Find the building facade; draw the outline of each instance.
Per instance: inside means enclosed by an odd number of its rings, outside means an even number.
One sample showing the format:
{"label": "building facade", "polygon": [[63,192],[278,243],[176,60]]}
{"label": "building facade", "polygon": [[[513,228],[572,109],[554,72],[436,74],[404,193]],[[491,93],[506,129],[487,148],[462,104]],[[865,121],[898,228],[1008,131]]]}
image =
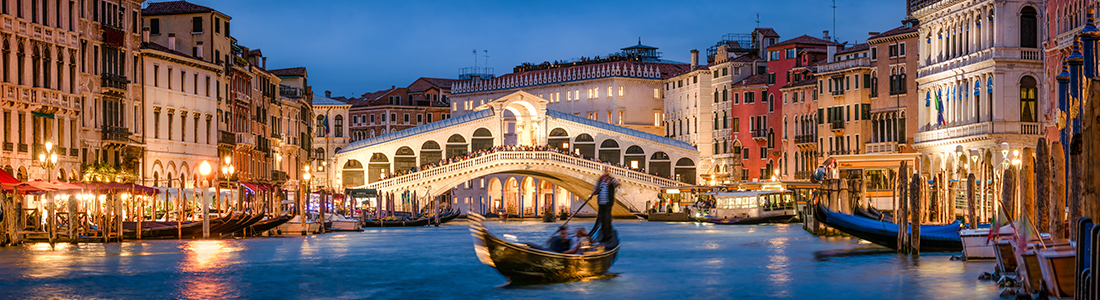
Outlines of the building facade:
{"label": "building facade", "polygon": [[141,118],[145,120],[142,132],[147,132],[144,174],[151,175],[151,181],[144,183],[153,186],[166,186],[170,187],[191,186],[198,180],[196,168],[204,161],[215,165],[219,159],[217,148],[217,124],[214,119],[217,112],[217,100],[215,90],[216,80],[222,70],[221,66],[202,60],[155,43],[147,43],[142,46],[141,66],[145,71],[143,75],[145,103]]}
{"label": "building facade", "polygon": [[[929,4],[913,12],[921,25],[918,31],[920,62],[916,80],[921,104],[919,109],[918,132],[914,137],[913,146],[920,153],[919,170],[923,178],[933,180],[935,189],[945,194],[961,191],[946,183],[962,179],[971,171],[981,178],[991,178],[1002,169],[1003,162],[1026,147],[1034,147],[1036,139],[1044,134],[1043,124],[1044,112],[1050,111],[1050,100],[1044,98],[1053,87],[1046,82],[1041,46],[1041,24],[1047,24],[1043,7],[1030,1],[1002,1],[950,2],[942,1]],[[1011,151],[1002,151],[1001,143],[1007,143]],[[934,211],[934,215],[945,215],[948,210]],[[968,156],[977,160],[969,163]]]}
{"label": "building facade", "polygon": [[[349,112],[352,105],[346,102],[326,97],[320,97],[314,96],[312,103],[312,107],[314,114],[313,154],[314,160],[310,168],[314,177],[312,186],[319,189],[332,190],[339,188],[342,192],[343,179],[338,170],[333,164],[335,163],[334,156],[351,141],[349,135]],[[348,180],[356,181],[355,177]],[[327,91],[325,96],[331,96]]]}

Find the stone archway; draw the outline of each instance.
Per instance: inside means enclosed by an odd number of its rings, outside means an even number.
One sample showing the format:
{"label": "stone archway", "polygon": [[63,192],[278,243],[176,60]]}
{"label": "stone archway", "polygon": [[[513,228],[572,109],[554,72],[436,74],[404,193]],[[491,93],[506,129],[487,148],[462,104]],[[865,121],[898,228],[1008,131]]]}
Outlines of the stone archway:
{"label": "stone archway", "polygon": [[649,170],[649,174],[666,178],[672,178],[670,157],[664,152],[656,152],[650,156]]}
{"label": "stone archway", "polygon": [[394,172],[402,172],[406,171],[411,170],[417,167],[416,156],[415,152],[411,148],[407,146],[403,146],[396,151],[394,155],[394,163],[393,168]]}
{"label": "stone archway", "polygon": [[510,214],[518,214],[520,208],[518,198],[520,190],[518,180],[513,176],[508,176],[504,183],[504,186],[502,190],[502,197],[504,204],[503,210]]}
{"label": "stone archway", "polygon": [[603,162],[606,162],[615,165],[619,165],[621,161],[621,151],[618,142],[613,139],[607,139],[600,143],[599,155],[598,159]]}
{"label": "stone archway", "polygon": [[592,158],[596,157],[596,153],[595,142],[592,136],[588,134],[582,133],[574,138],[573,148],[574,153],[586,158]]}
{"label": "stone archway", "polygon": [[374,153],[368,162],[367,181],[369,184],[389,177],[391,170],[388,158],[385,154],[379,153]]}
{"label": "stone archway", "polygon": [[448,139],[446,147],[446,157],[451,158],[455,157],[462,156],[468,153],[468,144],[465,138],[458,134],[452,134]]}
{"label": "stone archway", "polygon": [[624,155],[624,165],[628,168],[645,172],[646,161],[645,158],[645,153],[641,146],[633,145],[628,147]]}
{"label": "stone archway", "polygon": [[566,130],[562,128],[555,128],[551,130],[548,136],[548,146],[561,150],[566,149],[570,149],[570,139]]}
{"label": "stone archway", "polygon": [[492,133],[488,129],[484,128],[479,128],[475,130],[471,139],[470,150],[471,152],[475,152],[481,150],[490,150],[494,145],[494,139]]}
{"label": "stone archway", "polygon": [[677,182],[678,181],[691,184],[696,184],[696,172],[695,163],[689,158],[680,158],[676,163],[675,173]]}
{"label": "stone archway", "polygon": [[344,165],[342,169],[342,174],[341,174],[343,183],[348,186],[361,186],[365,184],[364,167],[362,163],[357,160],[353,159],[349,159]]}
{"label": "stone archway", "polygon": [[503,185],[501,181],[498,177],[492,177],[489,181],[487,188],[488,206],[487,211],[490,212],[495,211],[501,208],[503,204]]}
{"label": "stone archway", "polygon": [[425,142],[421,145],[420,156],[420,162],[419,162],[421,166],[438,162],[442,160],[442,149],[438,143],[434,141],[430,140]]}

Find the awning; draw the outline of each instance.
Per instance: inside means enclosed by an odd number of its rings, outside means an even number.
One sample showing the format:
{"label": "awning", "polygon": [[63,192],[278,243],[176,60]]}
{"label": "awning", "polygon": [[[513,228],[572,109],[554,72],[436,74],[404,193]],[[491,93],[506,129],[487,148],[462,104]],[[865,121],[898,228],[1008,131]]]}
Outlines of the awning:
{"label": "awning", "polygon": [[45,113],[37,112],[33,112],[33,114],[32,116],[36,118],[40,118],[55,119],[54,114]]}
{"label": "awning", "polygon": [[260,188],[260,187],[255,184],[247,183],[241,183],[241,186],[245,188],[249,193],[255,195],[258,190],[259,192]]}
{"label": "awning", "polygon": [[5,171],[1,169],[0,170],[0,184],[17,184],[22,182],[10,174]]}
{"label": "awning", "polygon": [[839,169],[853,169],[876,168],[898,168],[901,161],[910,161],[909,166],[914,166],[919,153],[886,153],[884,154],[868,154],[846,155],[838,155],[832,156],[835,160]]}

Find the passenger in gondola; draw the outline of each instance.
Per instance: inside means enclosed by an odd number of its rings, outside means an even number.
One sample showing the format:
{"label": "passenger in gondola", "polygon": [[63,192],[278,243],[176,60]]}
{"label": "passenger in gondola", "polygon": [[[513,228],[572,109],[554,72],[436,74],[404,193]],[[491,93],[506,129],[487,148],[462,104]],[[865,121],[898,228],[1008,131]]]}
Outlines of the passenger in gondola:
{"label": "passenger in gondola", "polygon": [[566,254],[577,254],[584,253],[582,249],[590,245],[592,241],[588,235],[587,231],[583,228],[576,228],[575,235],[571,241],[571,248],[561,253]]}
{"label": "passenger in gondola", "polygon": [[571,242],[569,236],[569,231],[567,227],[561,226],[554,236],[553,236],[544,244],[548,244],[548,250],[555,252],[562,253],[566,251],[570,250]]}

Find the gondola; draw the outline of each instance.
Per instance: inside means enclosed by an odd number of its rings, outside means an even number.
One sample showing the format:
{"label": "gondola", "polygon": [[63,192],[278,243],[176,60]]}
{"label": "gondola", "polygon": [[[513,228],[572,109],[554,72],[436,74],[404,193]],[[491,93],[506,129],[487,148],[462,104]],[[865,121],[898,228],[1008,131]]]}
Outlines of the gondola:
{"label": "gondola", "polygon": [[[440,216],[440,220],[439,224],[443,224],[448,222],[458,217],[461,213],[458,209],[453,211],[447,211],[441,214]],[[435,223],[435,218],[433,217],[429,217],[429,225],[433,225],[437,223]]]}
{"label": "gondola", "polygon": [[[484,217],[471,211],[468,215],[470,230],[474,238],[475,253],[481,262],[497,269],[497,271],[513,283],[533,283],[570,281],[600,275],[606,272],[616,260],[619,247],[619,241],[614,230],[610,228],[597,230],[608,236],[596,236],[592,240],[603,240],[606,248],[580,254],[565,254],[532,248],[526,244],[509,242],[496,237],[483,227]],[[595,229],[592,234],[598,234]]]}
{"label": "gondola", "polygon": [[[818,204],[814,210],[814,218],[827,225],[840,231],[870,242],[892,249],[897,249],[898,226],[893,223],[880,221],[831,211]],[[945,225],[920,225],[920,252],[958,252],[963,250],[962,241],[958,231],[963,226],[958,221]]]}
{"label": "gondola", "polygon": [[421,218],[413,220],[404,220],[382,221],[377,220],[373,219],[369,219],[364,221],[364,227],[421,227],[429,225],[430,221],[430,218]]}
{"label": "gondola", "polygon": [[282,224],[287,222],[290,218],[286,215],[281,215],[281,216],[260,221],[250,226],[250,230],[252,231],[253,235],[258,235],[275,228]]}
{"label": "gondola", "polygon": [[243,230],[243,229],[247,228],[263,219],[265,216],[261,214],[255,214],[241,219],[241,221],[237,224],[224,230],[223,232],[219,232],[220,236],[232,235]]}
{"label": "gondola", "polygon": [[875,220],[882,221],[887,221],[894,220],[892,216],[886,213],[880,211],[872,207],[865,208],[863,207],[858,207],[854,210],[853,215]]}

